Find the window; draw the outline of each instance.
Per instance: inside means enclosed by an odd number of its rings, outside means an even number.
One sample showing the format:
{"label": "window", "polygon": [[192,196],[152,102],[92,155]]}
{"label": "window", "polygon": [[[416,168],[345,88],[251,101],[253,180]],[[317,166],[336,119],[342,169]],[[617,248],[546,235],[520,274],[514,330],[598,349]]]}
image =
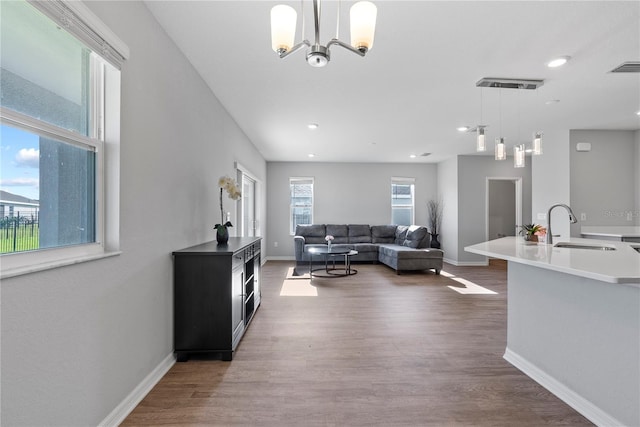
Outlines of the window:
{"label": "window", "polygon": [[297,225],[308,224],[313,224],[313,178],[290,178],[290,234],[294,236]]}
{"label": "window", "polygon": [[391,224],[398,225],[412,225],[414,222],[414,178],[392,178],[391,187]]}
{"label": "window", "polygon": [[[3,277],[71,262],[117,250],[118,243],[117,228],[118,197],[117,186],[119,171],[120,74],[119,67],[128,54],[127,49],[81,2],[48,1],[29,3],[25,1],[3,2],[0,35],[2,42],[1,56],[0,149],[2,153],[0,175],[0,251]],[[93,26],[100,28],[100,34],[93,30]]]}

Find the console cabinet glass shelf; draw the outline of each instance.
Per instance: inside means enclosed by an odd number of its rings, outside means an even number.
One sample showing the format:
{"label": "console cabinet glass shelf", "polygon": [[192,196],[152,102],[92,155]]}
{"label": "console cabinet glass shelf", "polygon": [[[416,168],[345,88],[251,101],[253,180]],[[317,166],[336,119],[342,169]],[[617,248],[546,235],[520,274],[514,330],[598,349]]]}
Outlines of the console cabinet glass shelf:
{"label": "console cabinet glass shelf", "polygon": [[173,252],[174,264],[174,349],[178,361],[187,361],[190,353],[212,353],[228,361],[232,360],[234,352],[260,303],[260,280],[261,264],[260,253],[261,237],[238,237],[230,238],[227,245],[219,245],[214,241]]}

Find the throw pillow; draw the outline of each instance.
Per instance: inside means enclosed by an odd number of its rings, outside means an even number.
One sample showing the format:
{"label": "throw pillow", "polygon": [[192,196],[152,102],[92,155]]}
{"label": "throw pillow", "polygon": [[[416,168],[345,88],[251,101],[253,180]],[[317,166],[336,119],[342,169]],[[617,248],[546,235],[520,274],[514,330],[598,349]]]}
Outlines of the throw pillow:
{"label": "throw pillow", "polygon": [[397,226],[395,234],[395,244],[399,245],[403,245],[406,238],[407,232],[409,227],[407,226]]}
{"label": "throw pillow", "polygon": [[418,248],[422,240],[426,237],[427,233],[427,229],[425,227],[417,226],[412,226],[408,228],[404,245],[405,246],[413,248]]}

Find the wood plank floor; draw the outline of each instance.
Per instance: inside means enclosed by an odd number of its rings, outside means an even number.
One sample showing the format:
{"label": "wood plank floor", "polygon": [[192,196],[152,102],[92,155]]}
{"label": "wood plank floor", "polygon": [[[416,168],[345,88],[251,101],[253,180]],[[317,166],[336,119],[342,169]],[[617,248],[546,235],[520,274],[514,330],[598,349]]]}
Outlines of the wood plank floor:
{"label": "wood plank floor", "polygon": [[[305,279],[285,280],[291,262],[268,262],[263,269],[262,303],[231,362],[201,359],[176,364],[127,418],[123,426],[156,425],[341,426],[586,426],[592,423],[501,358],[506,347],[506,264],[496,260],[488,267],[457,267],[446,264],[441,277],[431,273],[408,273],[399,276],[383,265],[357,264],[358,275],[337,279],[314,279],[312,286]],[[498,294],[461,294],[448,287],[473,288],[460,282],[461,277]],[[316,291],[318,296],[281,296],[283,287],[287,292]]]}

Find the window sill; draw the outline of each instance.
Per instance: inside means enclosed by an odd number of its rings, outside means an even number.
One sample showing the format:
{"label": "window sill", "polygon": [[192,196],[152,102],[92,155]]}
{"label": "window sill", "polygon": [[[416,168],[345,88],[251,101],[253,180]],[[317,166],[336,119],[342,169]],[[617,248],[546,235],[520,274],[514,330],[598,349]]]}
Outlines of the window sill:
{"label": "window sill", "polygon": [[123,251],[111,251],[88,255],[84,255],[52,261],[44,263],[18,267],[9,269],[3,269],[0,273],[0,279],[4,279],[52,269],[91,261],[120,255]]}

